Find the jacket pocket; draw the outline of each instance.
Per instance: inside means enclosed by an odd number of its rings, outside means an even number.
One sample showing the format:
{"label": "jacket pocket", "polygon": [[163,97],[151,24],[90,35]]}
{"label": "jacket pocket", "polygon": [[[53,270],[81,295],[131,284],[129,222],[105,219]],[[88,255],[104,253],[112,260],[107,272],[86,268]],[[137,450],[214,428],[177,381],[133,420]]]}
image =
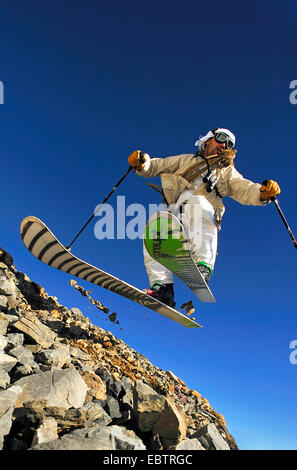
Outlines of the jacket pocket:
{"label": "jacket pocket", "polygon": [[162,174],[161,177],[162,186],[164,194],[168,203],[171,204],[175,203],[179,196],[183,191],[191,186],[191,183],[186,180],[186,179],[179,175],[173,174]]}

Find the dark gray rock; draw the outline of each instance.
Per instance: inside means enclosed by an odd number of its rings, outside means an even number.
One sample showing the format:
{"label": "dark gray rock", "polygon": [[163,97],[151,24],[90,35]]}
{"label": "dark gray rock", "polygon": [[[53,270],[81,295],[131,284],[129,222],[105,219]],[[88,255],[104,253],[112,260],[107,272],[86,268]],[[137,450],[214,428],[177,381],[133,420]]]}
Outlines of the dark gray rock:
{"label": "dark gray rock", "polygon": [[112,419],[117,418],[121,418],[122,414],[121,415],[119,404],[117,400],[113,397],[109,395],[107,395],[106,399],[106,403],[104,407],[105,410]]}
{"label": "dark gray rock", "polygon": [[102,380],[106,384],[107,390],[110,388],[114,381],[113,377],[112,376],[108,370],[104,367],[102,366],[98,366],[100,367],[95,368],[95,372]]}
{"label": "dark gray rock", "polygon": [[54,317],[48,317],[45,321],[45,325],[47,326],[56,333],[59,334],[63,329],[63,323],[61,320],[57,319]]}
{"label": "dark gray rock", "polygon": [[197,438],[205,449],[210,450],[230,450],[230,446],[223,438],[214,424],[210,423],[192,435],[192,438]]}

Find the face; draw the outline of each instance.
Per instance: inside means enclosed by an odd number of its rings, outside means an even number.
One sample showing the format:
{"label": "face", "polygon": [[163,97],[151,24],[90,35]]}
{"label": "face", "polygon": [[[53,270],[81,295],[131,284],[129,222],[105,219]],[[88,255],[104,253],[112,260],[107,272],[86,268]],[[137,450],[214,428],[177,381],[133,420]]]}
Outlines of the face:
{"label": "face", "polygon": [[226,143],[224,142],[217,142],[214,137],[212,137],[205,142],[204,156],[208,156],[221,153],[223,151],[226,149]]}

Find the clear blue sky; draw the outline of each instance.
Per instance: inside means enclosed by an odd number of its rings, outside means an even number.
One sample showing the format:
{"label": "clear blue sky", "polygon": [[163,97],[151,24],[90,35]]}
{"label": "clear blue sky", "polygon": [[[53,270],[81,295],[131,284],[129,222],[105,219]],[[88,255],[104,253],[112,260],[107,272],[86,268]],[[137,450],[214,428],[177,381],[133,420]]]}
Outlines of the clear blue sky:
{"label": "clear blue sky", "polygon": [[[93,292],[92,296],[117,313],[121,325],[114,325],[68,284],[70,277],[38,262],[23,246],[19,233],[20,222],[26,215],[35,215],[43,220],[65,245],[69,242],[127,168],[127,156],[139,147],[153,156],[164,156],[195,152],[194,140],[215,126],[227,127],[237,135],[236,168],[249,179],[259,182],[266,178],[278,180],[282,190],[279,200],[293,230],[297,233],[296,214],[297,105],[290,104],[290,82],[297,79],[296,58],[296,2],[254,1],[245,2],[171,1],[147,2],[65,1],[9,1],[1,5],[0,30],[1,81],[4,85],[4,104],[0,105],[1,205],[1,245],[14,255],[16,267],[69,307],[77,306],[96,324],[112,332],[164,370],[170,370],[209,400],[214,409],[224,415],[229,429],[241,449],[297,449],[297,366],[290,363],[290,342],[297,339],[296,290],[296,252],[273,205],[264,208],[242,206],[229,198],[225,198],[226,212],[219,238],[219,253],[211,287],[217,301],[215,305],[200,304],[186,287],[176,281],[177,304],[192,299],[199,311],[197,318],[204,329],[188,330],[155,313],[103,289],[83,282],[78,283]],[[141,288],[148,286],[140,240],[96,240],[92,222],[72,248],[76,255]],[[131,173],[110,202],[115,205],[117,195],[126,195],[126,203],[159,203],[158,195],[145,185],[145,180]]]}

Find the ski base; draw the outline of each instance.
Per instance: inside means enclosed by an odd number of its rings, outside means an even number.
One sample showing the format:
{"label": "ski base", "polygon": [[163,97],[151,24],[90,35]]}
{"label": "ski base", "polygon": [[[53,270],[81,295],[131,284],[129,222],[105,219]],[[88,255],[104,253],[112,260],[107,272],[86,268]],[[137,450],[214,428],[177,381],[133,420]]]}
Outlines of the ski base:
{"label": "ski base", "polygon": [[203,302],[216,302],[212,293],[192,258],[191,252],[188,247],[188,242],[186,234],[183,227],[178,218],[171,213],[166,211],[160,211],[152,216],[146,224],[145,237],[144,242],[149,255],[181,279],[197,296]]}

